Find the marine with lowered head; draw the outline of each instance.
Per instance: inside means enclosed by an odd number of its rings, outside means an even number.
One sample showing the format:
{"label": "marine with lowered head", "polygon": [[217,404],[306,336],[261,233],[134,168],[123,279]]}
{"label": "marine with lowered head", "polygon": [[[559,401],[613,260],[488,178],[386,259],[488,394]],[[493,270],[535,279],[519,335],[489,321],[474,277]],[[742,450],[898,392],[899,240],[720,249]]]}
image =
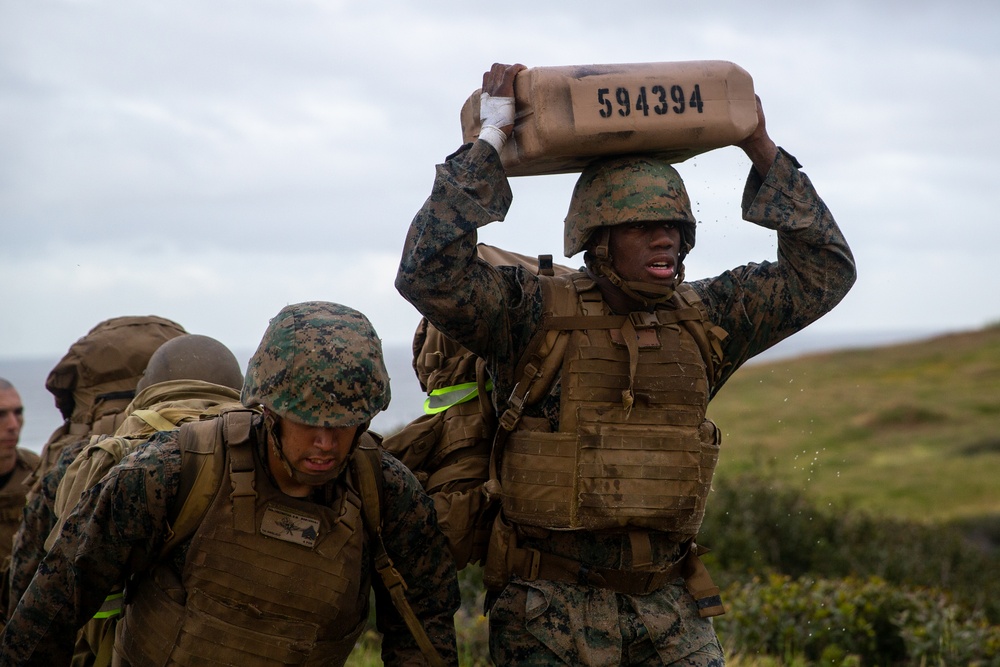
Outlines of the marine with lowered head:
{"label": "marine with lowered head", "polygon": [[[409,470],[378,447],[378,437],[367,430],[372,418],[389,404],[390,390],[379,338],[367,318],[355,309],[327,302],[308,302],[285,307],[273,318],[248,366],[240,400],[245,408],[157,434],[124,458],[87,493],[68,518],[14,612],[2,639],[1,665],[67,665],[77,629],[96,614],[114,584],[129,581],[114,648],[117,662],[128,665],[225,663],[247,665],[343,665],[367,622],[370,590],[374,586],[379,630],[383,633],[382,657],[385,664],[458,664],[453,618],[460,602],[454,564],[436,523],[433,505]],[[172,538],[190,501],[201,494],[209,499],[191,535],[179,542]],[[215,491],[207,495],[197,472],[212,471]],[[371,526],[373,502],[381,514],[379,524]]]}

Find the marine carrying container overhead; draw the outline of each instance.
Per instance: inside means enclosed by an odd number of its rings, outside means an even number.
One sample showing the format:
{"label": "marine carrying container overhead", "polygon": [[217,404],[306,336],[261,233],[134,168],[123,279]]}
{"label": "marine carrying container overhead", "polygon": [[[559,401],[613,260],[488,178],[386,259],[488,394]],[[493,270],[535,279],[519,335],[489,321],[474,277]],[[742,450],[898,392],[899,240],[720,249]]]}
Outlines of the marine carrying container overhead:
{"label": "marine carrying container overhead", "polygon": [[[514,131],[500,155],[509,176],[578,172],[594,157],[631,153],[653,154],[676,163],[712,149],[734,144],[750,135],[758,124],[752,78],[745,70],[729,61],[702,61],[541,67],[522,70],[514,80],[516,117]],[[480,90],[475,91],[464,104],[460,115],[464,142],[474,141],[480,132]]]}

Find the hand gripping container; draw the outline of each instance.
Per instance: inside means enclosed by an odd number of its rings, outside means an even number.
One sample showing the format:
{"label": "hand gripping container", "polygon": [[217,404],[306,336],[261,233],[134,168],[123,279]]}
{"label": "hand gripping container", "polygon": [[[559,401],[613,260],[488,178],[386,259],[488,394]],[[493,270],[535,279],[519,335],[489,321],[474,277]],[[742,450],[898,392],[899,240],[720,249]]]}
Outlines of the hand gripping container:
{"label": "hand gripping container", "polygon": [[[675,62],[567,66],[528,68],[517,75],[514,82],[516,113],[514,132],[500,155],[508,176],[579,172],[589,161],[600,156],[634,153],[654,154],[675,163],[701,153],[738,142],[752,133],[758,123],[752,77],[739,66],[729,61],[707,60]],[[460,115],[464,142],[475,141],[480,131],[480,90],[475,91],[464,104]]]}

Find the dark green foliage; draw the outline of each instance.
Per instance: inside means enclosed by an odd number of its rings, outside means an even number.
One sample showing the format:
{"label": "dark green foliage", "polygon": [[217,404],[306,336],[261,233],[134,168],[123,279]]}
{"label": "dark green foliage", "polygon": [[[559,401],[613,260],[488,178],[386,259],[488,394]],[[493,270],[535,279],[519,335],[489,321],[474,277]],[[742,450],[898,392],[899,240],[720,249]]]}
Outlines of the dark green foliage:
{"label": "dark green foliage", "polygon": [[[699,538],[713,550],[710,556],[723,580],[738,580],[752,574],[776,572],[796,577],[810,575],[817,578],[878,577],[890,583],[948,590],[968,608],[982,610],[992,622],[1000,623],[1000,578],[990,574],[1000,572],[1000,551],[969,523],[962,525],[933,525],[876,516],[850,509],[829,507],[821,510],[799,492],[778,486],[773,482],[747,475],[717,481]],[[989,520],[984,520],[982,530],[989,530]]]}
{"label": "dark green foliage", "polygon": [[800,656],[818,664],[853,665],[1000,665],[1000,627],[991,625],[979,614],[966,612],[943,593],[925,589],[893,586],[878,578],[829,580],[806,577],[797,579],[776,574],[764,579],[756,578],[744,585],[734,584],[725,591],[728,613],[715,621],[722,641],[729,651],[744,655],[762,654],[780,656],[787,660]]}
{"label": "dark green foliage", "polygon": [[728,649],[741,654],[803,655],[822,664],[843,664],[851,656],[858,656],[865,665],[909,664],[918,658],[928,664],[964,664],[1000,665],[1000,554],[995,543],[997,519],[951,525],[929,525],[874,516],[844,508],[817,508],[801,493],[750,475],[717,481],[699,538],[713,550],[706,558],[716,580],[728,591],[725,600],[730,613],[717,620]]}

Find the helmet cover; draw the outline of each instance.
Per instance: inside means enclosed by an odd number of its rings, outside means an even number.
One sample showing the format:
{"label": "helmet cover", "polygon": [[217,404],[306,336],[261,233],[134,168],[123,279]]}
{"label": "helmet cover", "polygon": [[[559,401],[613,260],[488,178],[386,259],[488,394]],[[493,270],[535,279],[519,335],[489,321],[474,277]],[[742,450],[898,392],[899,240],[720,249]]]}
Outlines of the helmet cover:
{"label": "helmet cover", "polygon": [[564,227],[564,252],[566,257],[570,257],[585,249],[594,231],[600,228],[641,221],[659,221],[679,223],[682,234],[682,256],[694,247],[696,222],[684,183],[676,169],[668,161],[645,155],[611,157],[593,162],[583,170],[574,189]]}
{"label": "helmet cover", "polygon": [[271,320],[258,348],[249,362],[241,397],[242,403],[249,408],[261,404],[277,415],[305,425],[320,427],[348,427],[367,423],[378,413],[388,406],[390,399],[389,377],[384,362],[380,340],[369,320],[362,313],[343,305],[328,302],[314,301],[286,306]]}

